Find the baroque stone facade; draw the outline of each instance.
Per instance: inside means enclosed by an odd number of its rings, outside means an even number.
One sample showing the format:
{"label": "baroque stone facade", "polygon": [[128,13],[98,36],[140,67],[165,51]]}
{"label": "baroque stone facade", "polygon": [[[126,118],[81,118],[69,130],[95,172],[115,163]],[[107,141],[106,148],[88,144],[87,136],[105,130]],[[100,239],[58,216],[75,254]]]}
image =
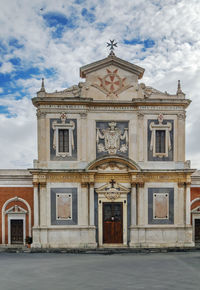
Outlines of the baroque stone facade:
{"label": "baroque stone facade", "polygon": [[51,93],[46,93],[43,82],[41,89],[32,101],[37,110],[38,130],[38,158],[32,171],[34,190],[34,210],[33,247],[145,247],[193,246],[190,213],[190,190],[191,176],[193,172],[185,161],[185,111],[190,102],[180,88],[180,83],[176,94],[168,95],[138,81],[143,77],[144,69],[119,58],[112,52],[108,57],[80,68],[80,75],[85,81],[68,89],[59,92]]}

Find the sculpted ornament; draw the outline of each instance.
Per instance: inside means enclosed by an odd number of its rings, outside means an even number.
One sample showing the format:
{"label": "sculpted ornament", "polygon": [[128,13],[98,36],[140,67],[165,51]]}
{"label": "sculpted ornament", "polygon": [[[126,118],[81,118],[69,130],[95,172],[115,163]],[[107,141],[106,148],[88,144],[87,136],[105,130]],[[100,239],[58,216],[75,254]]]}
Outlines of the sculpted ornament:
{"label": "sculpted ornament", "polygon": [[133,86],[132,85],[125,85],[126,78],[121,78],[118,74],[118,69],[116,69],[112,71],[108,69],[106,69],[107,72],[104,77],[98,77],[98,79],[100,82],[100,84],[94,84],[92,85],[107,95],[107,97],[115,98],[119,96],[117,95],[124,91]]}
{"label": "sculpted ornament", "polygon": [[[97,148],[98,152],[107,152],[112,155],[114,155],[119,151],[123,153],[127,152],[128,148],[128,128],[125,128],[123,134],[122,130],[116,127],[116,122],[112,122],[108,124],[110,128],[99,130],[101,129],[97,128]],[[105,144],[99,142],[101,141],[98,139],[103,139],[105,140]],[[120,144],[120,140],[125,140],[125,143],[121,145]]]}

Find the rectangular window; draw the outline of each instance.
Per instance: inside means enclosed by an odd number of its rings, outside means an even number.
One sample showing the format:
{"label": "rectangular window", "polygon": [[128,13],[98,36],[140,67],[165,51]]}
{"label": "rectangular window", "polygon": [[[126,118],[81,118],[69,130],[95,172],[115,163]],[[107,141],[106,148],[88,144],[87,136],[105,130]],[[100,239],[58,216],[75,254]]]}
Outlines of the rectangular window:
{"label": "rectangular window", "polygon": [[59,152],[69,152],[69,130],[67,129],[59,129]]}
{"label": "rectangular window", "polygon": [[59,193],[57,194],[56,195],[56,219],[59,220],[72,220],[72,194],[69,194]]}
{"label": "rectangular window", "polygon": [[165,135],[166,131],[164,130],[156,130],[156,153],[165,153]]}

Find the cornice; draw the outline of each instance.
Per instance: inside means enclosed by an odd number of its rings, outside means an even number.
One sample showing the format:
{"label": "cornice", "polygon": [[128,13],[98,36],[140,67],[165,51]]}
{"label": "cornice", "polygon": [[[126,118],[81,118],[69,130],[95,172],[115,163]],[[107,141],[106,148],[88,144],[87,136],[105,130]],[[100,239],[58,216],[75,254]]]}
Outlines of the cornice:
{"label": "cornice", "polygon": [[72,98],[64,97],[66,98],[60,97],[36,97],[32,99],[32,102],[35,107],[39,107],[41,105],[71,105],[75,106],[77,105],[81,106],[82,104],[83,108],[88,107],[95,106],[93,107],[100,106],[98,107],[105,106],[119,107],[124,106],[131,106],[135,108],[143,106],[176,106],[181,106],[185,108],[189,107],[188,106],[191,102],[191,100],[187,99],[154,99],[132,99],[132,101],[110,100],[97,100],[82,98]]}

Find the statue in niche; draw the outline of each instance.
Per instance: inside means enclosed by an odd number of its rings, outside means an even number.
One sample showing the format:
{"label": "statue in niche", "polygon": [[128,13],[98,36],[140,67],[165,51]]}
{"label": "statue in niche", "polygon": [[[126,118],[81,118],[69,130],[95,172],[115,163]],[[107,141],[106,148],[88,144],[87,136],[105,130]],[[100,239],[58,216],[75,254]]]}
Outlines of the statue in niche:
{"label": "statue in niche", "polygon": [[[97,148],[98,152],[107,152],[112,155],[116,154],[118,150],[119,152],[125,153],[128,149],[128,128],[125,128],[123,134],[122,130],[116,127],[116,122],[112,122],[108,124],[110,128],[102,129],[101,132],[99,128],[97,128]],[[105,140],[105,144],[101,143],[99,143],[100,140],[98,139],[103,139]],[[120,145],[120,140],[125,140],[125,143]]]}

